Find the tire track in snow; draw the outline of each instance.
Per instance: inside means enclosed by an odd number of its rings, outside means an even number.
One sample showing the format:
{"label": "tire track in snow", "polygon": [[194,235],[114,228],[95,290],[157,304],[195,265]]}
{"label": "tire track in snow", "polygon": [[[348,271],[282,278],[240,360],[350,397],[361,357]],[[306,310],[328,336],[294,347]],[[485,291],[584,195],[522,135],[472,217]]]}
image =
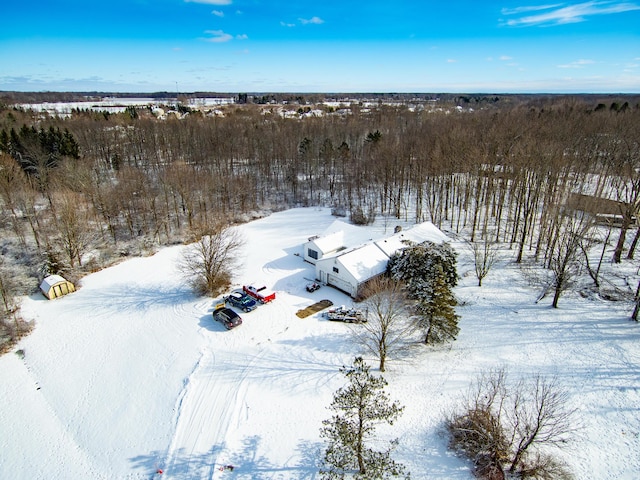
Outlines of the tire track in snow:
{"label": "tire track in snow", "polygon": [[[215,355],[212,348],[203,352],[202,357],[185,383],[185,387],[177,402],[176,412],[175,431],[164,464],[164,478],[188,478],[213,479],[219,471],[216,467],[229,462],[219,458],[224,454],[229,435],[247,420],[245,399],[248,387],[247,377],[253,363],[257,361],[261,354],[247,357],[235,357],[228,361],[224,360],[223,355]],[[248,361],[241,362],[242,358]]]}

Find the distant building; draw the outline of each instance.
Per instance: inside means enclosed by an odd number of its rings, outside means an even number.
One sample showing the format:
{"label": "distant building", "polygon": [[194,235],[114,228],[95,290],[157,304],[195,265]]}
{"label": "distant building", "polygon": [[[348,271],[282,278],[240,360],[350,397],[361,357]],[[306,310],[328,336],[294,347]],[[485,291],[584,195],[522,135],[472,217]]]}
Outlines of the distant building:
{"label": "distant building", "polygon": [[631,226],[637,225],[637,219],[634,213],[636,210],[635,205],[626,204],[617,200],[576,193],[572,193],[567,200],[566,207],[572,210],[584,212],[593,216],[596,222],[603,225],[618,227],[622,226],[625,222]]}

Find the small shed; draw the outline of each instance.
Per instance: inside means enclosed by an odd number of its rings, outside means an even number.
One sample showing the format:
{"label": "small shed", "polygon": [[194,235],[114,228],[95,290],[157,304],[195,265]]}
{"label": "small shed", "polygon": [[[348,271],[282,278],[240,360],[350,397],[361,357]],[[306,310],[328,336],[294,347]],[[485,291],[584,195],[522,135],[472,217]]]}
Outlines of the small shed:
{"label": "small shed", "polygon": [[40,289],[45,296],[50,300],[74,292],[75,288],[74,284],[66,280],[66,279],[59,275],[56,274],[45,277],[40,285]]}

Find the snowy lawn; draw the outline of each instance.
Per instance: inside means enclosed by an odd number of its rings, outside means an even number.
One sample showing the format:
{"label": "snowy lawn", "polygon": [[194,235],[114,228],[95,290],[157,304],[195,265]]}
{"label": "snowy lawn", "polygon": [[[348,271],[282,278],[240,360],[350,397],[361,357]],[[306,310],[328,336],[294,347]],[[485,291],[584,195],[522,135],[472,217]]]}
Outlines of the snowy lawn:
{"label": "snowy lawn", "polygon": [[[337,369],[362,353],[349,341],[350,326],[325,320],[319,313],[300,320],[294,313],[325,297],[338,305],[352,303],[346,295],[326,286],[311,294],[304,289],[314,267],[301,260],[302,244],[311,236],[320,233],[334,221],[327,208],[288,210],[238,227],[245,241],[244,265],[237,275],[238,287],[243,283],[264,284],[278,293],[275,301],[243,315],[244,325],[228,332],[210,317],[215,300],[193,296],[175,268],[184,246],[165,248],[152,257],[132,259],[83,279],[78,292],[52,302],[38,295],[23,300],[23,315],[36,321],[34,332],[17,346],[23,352],[0,356],[0,477],[15,479],[216,479],[314,479],[324,447],[318,433],[334,392],[346,382]],[[570,407],[577,408],[581,429],[574,442],[560,453],[578,479],[640,479],[640,326],[629,320],[629,305],[564,296],[558,309],[551,309],[547,298],[536,304],[537,291],[526,284],[519,268],[505,258],[477,288],[469,253],[456,242],[461,280],[455,292],[460,301],[461,333],[456,343],[436,348],[417,348],[412,355],[388,362],[388,394],[407,408],[393,429],[379,429],[381,439],[401,439],[394,457],[406,465],[415,479],[472,479],[469,463],[450,454],[442,428],[444,415],[450,413],[480,371],[506,367],[511,380],[534,374],[555,376],[570,393]],[[369,227],[375,235],[391,234],[395,225],[390,221]],[[220,469],[232,463],[234,471]],[[377,363],[369,358],[374,374]]]}

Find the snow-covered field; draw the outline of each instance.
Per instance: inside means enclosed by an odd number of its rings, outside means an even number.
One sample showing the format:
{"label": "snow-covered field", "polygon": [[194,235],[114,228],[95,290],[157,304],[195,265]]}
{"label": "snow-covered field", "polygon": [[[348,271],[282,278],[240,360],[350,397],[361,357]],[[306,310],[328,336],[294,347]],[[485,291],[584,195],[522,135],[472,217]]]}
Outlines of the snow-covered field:
{"label": "snow-covered field", "polygon": [[[149,258],[132,259],[84,278],[77,293],[51,302],[38,295],[23,300],[22,314],[37,321],[33,333],[17,346],[24,354],[10,353],[0,358],[0,478],[15,479],[302,479],[316,478],[323,445],[318,433],[334,392],[346,382],[337,369],[361,353],[349,340],[349,326],[324,320],[319,314],[300,320],[294,312],[326,297],[336,304],[351,304],[347,296],[327,286],[310,294],[303,289],[314,268],[299,257],[307,237],[322,232],[334,219],[327,208],[287,210],[238,227],[245,240],[244,265],[237,275],[237,283],[263,283],[277,292],[276,301],[243,315],[244,325],[228,332],[211,318],[214,300],[194,296],[176,271],[176,262],[185,246],[168,247]],[[379,429],[380,437],[401,439],[394,457],[406,465],[415,479],[472,479],[469,463],[450,454],[442,429],[443,415],[449,412],[481,371],[504,366],[513,380],[531,374],[555,375],[570,394],[570,406],[578,409],[582,430],[562,455],[578,479],[640,479],[640,326],[629,320],[629,305],[564,296],[558,309],[551,309],[546,299],[536,304],[537,291],[527,285],[519,268],[506,259],[492,270],[481,288],[477,288],[469,253],[453,242],[460,254],[458,268],[462,278],[455,292],[460,301],[461,331],[458,341],[443,347],[417,350],[410,356],[388,362],[388,394],[407,408],[392,430]],[[383,222],[368,228],[384,235]],[[219,469],[229,463],[237,467],[232,471]]]}
{"label": "snow-covered field", "polygon": [[[52,115],[70,115],[73,110],[90,110],[98,112],[121,113],[125,111],[127,107],[132,107],[143,108],[149,106],[153,106],[158,107],[162,105],[170,105],[175,104],[176,99],[130,98],[106,97],[99,100],[90,101],[64,102],[51,102],[18,104],[17,107],[27,110],[33,110],[39,112],[46,112]],[[211,107],[230,104],[235,101],[234,97],[221,97],[219,98],[193,98],[188,100],[188,106],[193,107]]]}

